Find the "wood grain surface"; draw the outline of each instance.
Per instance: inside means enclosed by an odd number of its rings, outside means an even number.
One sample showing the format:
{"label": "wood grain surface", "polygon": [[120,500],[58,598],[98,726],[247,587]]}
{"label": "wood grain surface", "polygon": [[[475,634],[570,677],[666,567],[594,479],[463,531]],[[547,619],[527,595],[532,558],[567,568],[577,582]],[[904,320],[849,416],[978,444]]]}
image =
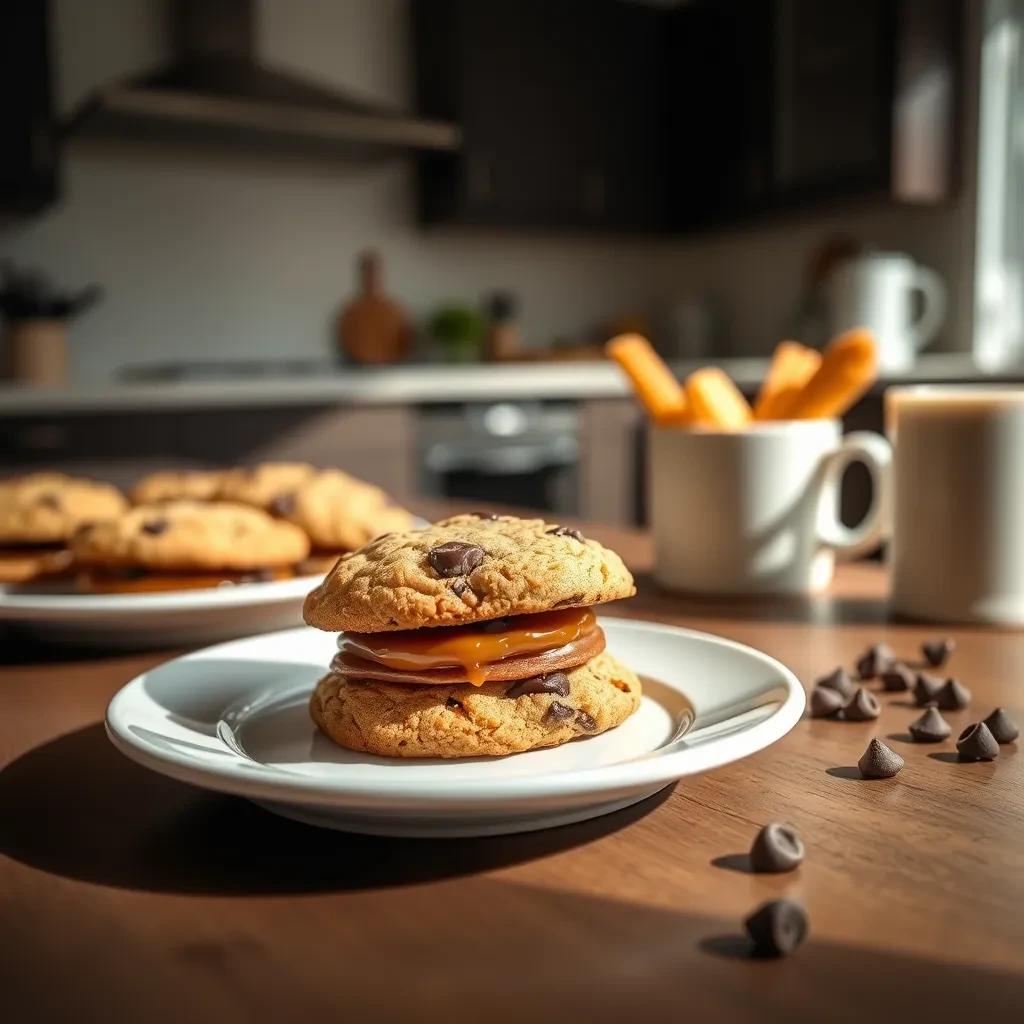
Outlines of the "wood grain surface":
{"label": "wood grain surface", "polygon": [[[1024,1000],[1024,764],[1015,744],[992,763],[958,764],[951,744],[912,745],[905,727],[918,713],[903,695],[883,695],[881,719],[859,724],[804,719],[785,739],[751,759],[678,784],[636,807],[590,822],[540,833],[477,840],[419,841],[370,838],[320,831],[274,817],[242,800],[207,793],[151,774],[113,751],[100,724],[107,701],[129,677],[179,652],[105,656],[35,649],[4,635],[0,696],[0,1018],[12,1021],[235,1021],[272,1020],[432,1021],[621,1020],[813,1021],[1022,1019]],[[608,611],[708,630],[763,649],[792,667],[805,683],[882,639],[907,658],[939,630],[886,621],[884,571],[873,565],[843,569],[829,595],[807,602],[707,602],[661,595],[647,577],[651,555],[646,537],[593,527],[588,532],[614,545],[639,573],[640,596]],[[947,715],[956,731],[1001,703],[1024,723],[1024,640],[1019,632],[950,629],[959,646],[950,667],[975,694],[970,710]],[[741,919],[764,900],[785,895],[805,904],[811,936],[795,956],[783,961],[751,961],[739,936]],[[760,824],[785,819],[799,828],[808,848],[807,862],[792,875],[748,874],[744,855]],[[893,781],[863,781],[852,768],[872,736],[881,736],[906,758],[906,769]]]}

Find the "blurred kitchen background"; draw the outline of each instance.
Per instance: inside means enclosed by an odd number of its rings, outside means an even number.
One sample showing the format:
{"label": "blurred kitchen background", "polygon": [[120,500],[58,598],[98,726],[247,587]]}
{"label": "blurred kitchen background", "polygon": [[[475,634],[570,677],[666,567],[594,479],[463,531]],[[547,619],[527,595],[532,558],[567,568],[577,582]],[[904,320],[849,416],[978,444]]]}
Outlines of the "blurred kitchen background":
{"label": "blurred kitchen background", "polygon": [[[0,13],[0,301],[4,321],[0,421],[4,473],[50,465],[127,482],[150,469],[298,458],[346,468],[405,496],[420,494],[512,503],[621,523],[644,521],[643,426],[617,369],[601,360],[601,343],[622,329],[644,332],[681,374],[704,362],[720,362],[748,391],[757,387],[775,343],[787,336],[820,346],[849,317],[896,317],[887,380],[1024,379],[1024,192],[1024,94],[1020,53],[1024,0],[198,0],[8,0]],[[878,388],[852,412],[848,426],[881,426]]]}

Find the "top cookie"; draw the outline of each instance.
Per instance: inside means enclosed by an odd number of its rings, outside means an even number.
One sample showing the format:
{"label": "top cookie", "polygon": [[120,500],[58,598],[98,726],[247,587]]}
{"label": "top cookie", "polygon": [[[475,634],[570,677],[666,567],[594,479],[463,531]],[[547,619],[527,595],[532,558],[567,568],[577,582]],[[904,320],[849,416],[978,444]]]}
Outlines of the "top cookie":
{"label": "top cookie", "polygon": [[229,503],[201,503],[182,501],[162,504],[137,506],[120,516],[95,523],[76,534],[72,542],[72,551],[78,564],[110,568],[133,567],[165,571],[245,571],[291,565],[308,555],[309,541],[301,529],[289,523],[277,521],[261,510]]}
{"label": "top cookie", "polygon": [[224,471],[211,470],[186,470],[158,472],[150,474],[137,481],[131,492],[131,497],[134,504],[147,504],[167,501],[187,499],[203,501],[212,500],[220,489],[224,476]]}
{"label": "top cookie", "polygon": [[287,502],[288,497],[303,483],[316,475],[318,469],[307,463],[266,463],[249,468],[240,468],[227,471],[223,476],[217,497],[223,500],[232,501],[265,509],[273,514],[278,514],[276,505]]}
{"label": "top cookie", "polygon": [[307,595],[303,611],[307,624],[329,631],[373,632],[450,625],[574,606],[582,607],[631,596],[635,591],[632,576],[615,553],[571,529],[540,520],[464,515],[444,520],[424,529],[381,536],[356,552],[342,557],[320,586]]}
{"label": "top cookie", "polygon": [[0,481],[0,544],[37,544],[65,542],[85,523],[119,514],[128,505],[123,495],[111,485],[57,473],[38,473]]}

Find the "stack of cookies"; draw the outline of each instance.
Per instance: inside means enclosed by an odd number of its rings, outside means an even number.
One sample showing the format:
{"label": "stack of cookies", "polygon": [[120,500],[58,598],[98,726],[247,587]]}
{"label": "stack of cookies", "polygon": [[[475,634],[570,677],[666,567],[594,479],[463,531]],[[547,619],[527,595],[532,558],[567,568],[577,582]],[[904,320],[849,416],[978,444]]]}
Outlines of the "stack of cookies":
{"label": "stack of cookies", "polygon": [[592,610],[593,605],[634,595],[633,579],[617,555],[567,526],[503,516],[473,515],[450,518],[425,529],[388,534],[341,558],[326,579],[307,597],[303,614],[308,624],[327,631],[343,631],[331,670],[317,685],[310,704],[312,719],[325,734],[342,746],[383,756],[451,758],[519,753],[601,733],[622,723],[639,707],[641,686],[635,674],[605,651],[605,639]]}
{"label": "stack of cookies", "polygon": [[23,583],[38,580],[58,578],[70,571],[71,559],[67,544],[80,528],[93,521],[119,515],[127,506],[126,500],[117,489],[107,484],[57,473],[36,473],[0,482],[0,583]]}
{"label": "stack of cookies", "polygon": [[305,463],[267,463],[247,470],[158,472],[139,480],[131,493],[134,509],[112,485],[42,473],[0,483],[0,582],[23,583],[75,573],[77,588],[89,592],[129,592],[206,587],[327,572],[342,552],[354,550],[380,533],[411,528],[413,515],[393,503],[384,491],[338,470],[322,470]]}

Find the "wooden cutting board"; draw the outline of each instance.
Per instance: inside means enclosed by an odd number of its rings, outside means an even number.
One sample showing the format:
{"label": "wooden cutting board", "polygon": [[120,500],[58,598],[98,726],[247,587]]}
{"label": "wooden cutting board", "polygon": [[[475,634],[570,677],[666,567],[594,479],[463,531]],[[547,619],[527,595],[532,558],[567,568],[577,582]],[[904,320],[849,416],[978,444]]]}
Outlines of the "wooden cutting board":
{"label": "wooden cutting board", "polygon": [[361,254],[358,264],[357,295],[339,314],[337,325],[338,342],[343,351],[355,362],[363,364],[389,364],[399,362],[408,355],[412,337],[411,324],[403,309],[384,294],[382,263],[377,253],[368,251]]}

